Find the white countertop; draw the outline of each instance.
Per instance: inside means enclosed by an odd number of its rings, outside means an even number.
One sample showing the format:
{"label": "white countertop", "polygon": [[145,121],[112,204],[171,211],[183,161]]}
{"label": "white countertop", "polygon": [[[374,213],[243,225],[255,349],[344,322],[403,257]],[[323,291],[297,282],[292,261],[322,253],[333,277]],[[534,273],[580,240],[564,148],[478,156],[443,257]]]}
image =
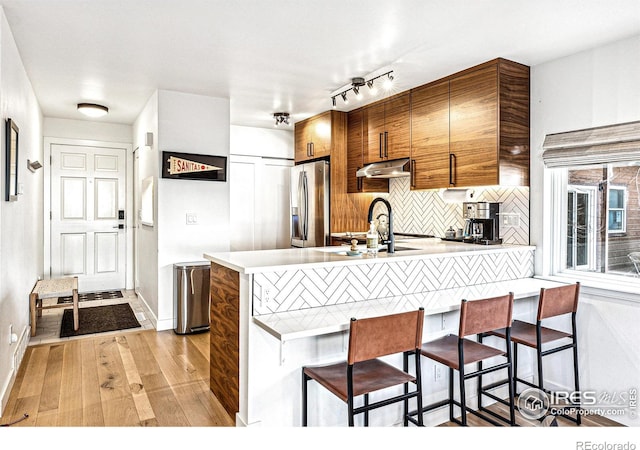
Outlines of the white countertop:
{"label": "white countertop", "polygon": [[458,310],[462,299],[472,300],[497,296],[513,292],[515,300],[538,296],[541,287],[547,288],[565,285],[564,283],[534,278],[524,278],[515,280],[491,283],[380,299],[364,301],[257,316],[253,317],[253,322],[281,341],[323,335],[348,330],[351,317],[362,318],[379,316],[413,310],[423,307],[426,315],[443,313]]}
{"label": "white countertop", "polygon": [[[323,267],[337,263],[344,265],[371,264],[434,257],[467,255],[529,249],[535,249],[535,246],[507,245],[486,245],[472,244],[444,241],[438,238],[405,238],[395,240],[396,253],[390,254],[380,251],[376,257],[364,254],[365,246],[359,246],[363,254],[356,256],[348,256],[345,252],[349,249],[348,245],[341,246],[250,251],[204,253],[204,258],[210,261],[245,274],[292,269],[292,266],[304,266],[304,268],[314,268]],[[402,246],[412,250],[399,250]]]}

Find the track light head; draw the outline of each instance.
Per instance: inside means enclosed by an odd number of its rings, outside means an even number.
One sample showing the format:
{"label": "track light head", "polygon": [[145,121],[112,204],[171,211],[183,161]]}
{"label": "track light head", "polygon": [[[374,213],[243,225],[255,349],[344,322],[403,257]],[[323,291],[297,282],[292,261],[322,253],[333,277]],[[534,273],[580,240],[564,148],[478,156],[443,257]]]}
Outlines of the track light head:
{"label": "track light head", "polygon": [[333,96],[332,99],[332,106],[335,110],[336,106],[336,96]]}
{"label": "track light head", "polygon": [[377,89],[374,85],[374,79],[372,79],[368,81],[366,83],[369,89],[370,94],[373,96],[377,94]]}
{"label": "track light head", "polygon": [[275,120],[275,125],[273,126],[277,127],[281,125],[290,125],[289,113],[283,112],[277,112],[279,113],[274,113],[273,116]]}
{"label": "track light head", "polygon": [[347,92],[345,91],[341,93],[341,97],[342,97],[344,103],[347,104],[348,104]]}

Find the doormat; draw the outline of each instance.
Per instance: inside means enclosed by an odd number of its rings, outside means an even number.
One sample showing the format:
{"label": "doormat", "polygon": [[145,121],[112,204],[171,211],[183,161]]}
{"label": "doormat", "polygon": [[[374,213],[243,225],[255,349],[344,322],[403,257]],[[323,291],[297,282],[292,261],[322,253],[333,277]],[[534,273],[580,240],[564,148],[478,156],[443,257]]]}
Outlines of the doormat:
{"label": "doormat", "polygon": [[[85,301],[102,300],[114,299],[119,298],[123,298],[123,292],[119,291],[109,291],[78,294],[78,301],[81,302]],[[73,303],[73,296],[67,296],[65,297],[59,297],[57,303],[60,304],[69,303]]]}
{"label": "doormat", "polygon": [[132,328],[141,327],[132,310],[128,303],[122,303],[120,304],[91,307],[79,308],[79,328],[76,332],[73,328],[73,309],[65,309],[63,315],[60,333],[60,338],[67,337],[98,333]]}

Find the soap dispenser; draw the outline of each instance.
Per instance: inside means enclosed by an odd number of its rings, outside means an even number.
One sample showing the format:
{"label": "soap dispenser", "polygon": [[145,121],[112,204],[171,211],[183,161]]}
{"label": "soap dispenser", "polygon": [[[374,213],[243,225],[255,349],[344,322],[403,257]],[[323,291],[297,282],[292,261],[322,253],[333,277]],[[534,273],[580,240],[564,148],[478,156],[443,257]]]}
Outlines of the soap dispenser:
{"label": "soap dispenser", "polygon": [[378,251],[378,233],[376,229],[374,221],[371,221],[369,230],[366,235],[366,242],[367,254],[372,255],[377,255]]}

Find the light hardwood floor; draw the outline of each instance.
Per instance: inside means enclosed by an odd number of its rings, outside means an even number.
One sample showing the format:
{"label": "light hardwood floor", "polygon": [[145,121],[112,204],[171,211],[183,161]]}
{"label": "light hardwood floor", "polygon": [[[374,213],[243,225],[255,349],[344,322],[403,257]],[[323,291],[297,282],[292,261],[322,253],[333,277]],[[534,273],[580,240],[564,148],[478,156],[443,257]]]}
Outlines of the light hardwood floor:
{"label": "light hardwood floor", "polygon": [[28,347],[9,398],[1,423],[6,424],[29,415],[12,426],[161,426],[165,427],[188,426],[233,426],[234,422],[224,410],[209,389],[209,344],[208,333],[180,336],[171,331],[142,330],[65,341]]}

